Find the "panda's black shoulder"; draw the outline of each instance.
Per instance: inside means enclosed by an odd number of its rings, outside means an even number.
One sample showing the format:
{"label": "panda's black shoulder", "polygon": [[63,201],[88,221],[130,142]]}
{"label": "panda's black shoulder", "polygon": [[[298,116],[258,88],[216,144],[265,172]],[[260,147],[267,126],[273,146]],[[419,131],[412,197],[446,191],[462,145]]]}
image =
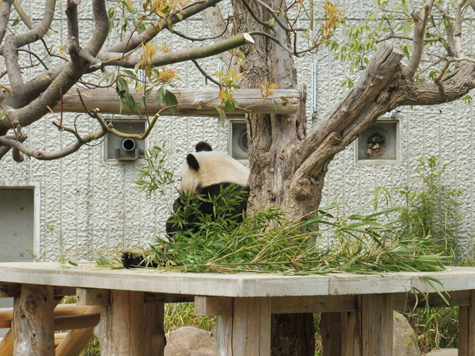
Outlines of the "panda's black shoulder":
{"label": "panda's black shoulder", "polygon": [[201,188],[200,192],[201,194],[213,196],[218,195],[224,190],[230,187],[235,187],[240,190],[244,190],[249,191],[249,187],[236,184],[234,183],[224,182],[222,183],[214,184],[207,186]]}

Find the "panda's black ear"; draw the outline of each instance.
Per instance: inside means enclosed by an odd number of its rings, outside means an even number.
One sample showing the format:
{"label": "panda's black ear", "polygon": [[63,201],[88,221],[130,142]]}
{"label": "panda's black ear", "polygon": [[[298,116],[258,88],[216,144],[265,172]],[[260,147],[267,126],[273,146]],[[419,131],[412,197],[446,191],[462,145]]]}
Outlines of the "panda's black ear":
{"label": "panda's black ear", "polygon": [[189,168],[194,170],[197,171],[199,170],[199,164],[196,158],[193,154],[188,154],[186,159],[188,164]]}
{"label": "panda's black ear", "polygon": [[195,148],[196,152],[207,151],[212,151],[212,148],[210,144],[204,141],[200,141],[200,142],[196,144]]}

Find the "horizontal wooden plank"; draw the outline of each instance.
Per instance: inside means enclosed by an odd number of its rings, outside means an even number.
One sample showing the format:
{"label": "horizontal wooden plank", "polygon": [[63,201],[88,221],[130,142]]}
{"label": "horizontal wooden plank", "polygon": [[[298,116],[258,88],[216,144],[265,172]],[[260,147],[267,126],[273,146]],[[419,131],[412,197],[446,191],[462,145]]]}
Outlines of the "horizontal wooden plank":
{"label": "horizontal wooden plank", "polygon": [[195,296],[195,314],[200,316],[211,315],[233,315],[233,302],[234,298],[220,297],[209,297]]}
{"label": "horizontal wooden plank", "polygon": [[[80,315],[84,314],[88,308],[84,306],[79,306],[75,304],[60,304],[55,307],[54,312],[54,316]],[[0,311],[0,328],[11,328],[11,322],[13,318],[13,308],[2,308]]]}
{"label": "horizontal wooden plank", "polygon": [[340,274],[297,276],[286,276],[279,274],[258,274],[244,273],[234,274],[166,272],[152,269],[115,270],[109,269],[102,269],[86,264],[65,267],[57,263],[44,262],[38,263],[0,263],[0,282],[103,289],[141,291],[145,292],[194,296],[249,297],[319,296],[394,293],[405,293],[412,290],[412,286],[421,286],[420,277],[430,277],[442,281],[448,292],[475,289],[475,267],[454,267],[444,272],[406,273],[393,273],[376,275]]}
{"label": "horizontal wooden plank", "polygon": [[77,315],[63,316],[59,316],[54,318],[54,330],[57,331],[76,329],[81,329],[88,328],[96,326],[99,322],[100,318],[100,313],[93,313],[89,314]]}
{"label": "horizontal wooden plank", "polygon": [[144,295],[145,303],[161,302],[164,303],[175,303],[194,302],[194,296],[190,296],[177,294],[152,293],[151,293],[145,293]]}
{"label": "horizontal wooden plank", "polygon": [[[237,109],[233,112],[226,111],[225,106],[221,107],[228,117],[244,117],[245,112],[254,113],[262,113],[291,114],[297,112],[300,104],[300,95],[298,90],[290,89],[272,89],[273,95],[264,100],[259,89],[237,89],[233,94],[233,98],[237,103]],[[218,96],[219,89],[204,88],[202,89],[170,89],[176,96],[180,105],[177,116],[208,117],[219,117],[219,114],[214,106],[219,106],[221,101]],[[88,109],[99,109],[101,113],[132,115],[138,115],[139,111],[134,113],[126,106],[120,112],[120,102],[114,88],[106,89],[102,88],[92,89],[80,88],[81,93]],[[63,98],[63,112],[85,112],[84,108],[77,93],[76,88],[72,88]],[[143,115],[147,114],[152,116],[161,109],[156,105],[156,90],[153,90],[147,101],[147,112],[142,112]],[[143,93],[132,93],[137,103],[137,110],[140,110],[140,103]],[[0,90],[0,104],[6,96],[5,90]],[[171,111],[164,111],[162,116],[171,116]],[[60,111],[59,105],[53,110]],[[196,106],[201,103],[201,110]],[[284,96],[286,100],[279,99]]]}
{"label": "horizontal wooden plank", "polygon": [[4,298],[17,297],[20,295],[21,288],[20,284],[0,282],[0,298]]}
{"label": "horizontal wooden plank", "polygon": [[[430,293],[426,296],[422,295],[416,295],[412,293],[398,293],[394,295],[393,302],[394,309],[398,310],[414,308],[424,308],[427,302],[432,307],[448,307],[447,303],[436,293]],[[450,307],[465,307],[471,305],[470,295],[471,291],[467,290],[468,291],[452,291],[447,294],[443,293],[448,302]]]}
{"label": "horizontal wooden plank", "polygon": [[84,306],[92,306],[97,305],[101,306],[110,304],[110,290],[102,289],[81,288],[77,288],[76,293],[76,304]]}
{"label": "horizontal wooden plank", "polygon": [[356,310],[357,306],[356,296],[352,295],[345,295],[343,296],[319,296],[311,297],[307,296],[303,297],[277,297],[271,298],[271,314],[311,313],[320,312],[331,312],[354,311]]}

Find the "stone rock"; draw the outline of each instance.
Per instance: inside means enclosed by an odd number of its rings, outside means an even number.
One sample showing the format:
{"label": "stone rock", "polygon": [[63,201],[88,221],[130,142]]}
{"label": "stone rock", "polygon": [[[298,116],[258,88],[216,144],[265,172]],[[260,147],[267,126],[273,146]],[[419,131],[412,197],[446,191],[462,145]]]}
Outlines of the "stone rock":
{"label": "stone rock", "polygon": [[165,356],[216,356],[218,351],[216,341],[210,332],[193,327],[182,327],[167,334],[167,344],[165,348]]}
{"label": "stone rock", "polygon": [[449,349],[447,349],[435,350],[425,355],[427,356],[458,356],[458,349],[454,349],[453,348]]}
{"label": "stone rock", "polygon": [[394,312],[393,317],[393,325],[394,329],[393,334],[393,355],[402,356],[421,356],[421,352],[417,343],[415,334],[412,328],[406,318],[400,313]]}

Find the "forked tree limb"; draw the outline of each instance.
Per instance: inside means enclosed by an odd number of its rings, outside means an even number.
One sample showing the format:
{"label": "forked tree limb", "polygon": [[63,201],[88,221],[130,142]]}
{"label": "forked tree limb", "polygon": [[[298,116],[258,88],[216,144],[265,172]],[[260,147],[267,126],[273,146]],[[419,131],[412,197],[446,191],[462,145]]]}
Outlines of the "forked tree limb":
{"label": "forked tree limb", "polygon": [[47,32],[50,28],[55,12],[56,0],[47,0],[45,7],[45,9],[41,23],[34,27],[28,32],[17,36],[17,46],[18,48],[37,41],[41,39],[45,36]]}
{"label": "forked tree limb", "polygon": [[400,62],[404,55],[402,51],[389,43],[382,44],[369,63],[365,71],[355,85],[343,99],[326,117],[321,123],[314,128],[304,140],[302,140],[297,149],[299,156],[300,165],[333,133],[339,133],[352,124],[354,119],[360,115],[367,107],[369,103],[374,102],[390,82],[394,80],[394,75],[400,66]]}

